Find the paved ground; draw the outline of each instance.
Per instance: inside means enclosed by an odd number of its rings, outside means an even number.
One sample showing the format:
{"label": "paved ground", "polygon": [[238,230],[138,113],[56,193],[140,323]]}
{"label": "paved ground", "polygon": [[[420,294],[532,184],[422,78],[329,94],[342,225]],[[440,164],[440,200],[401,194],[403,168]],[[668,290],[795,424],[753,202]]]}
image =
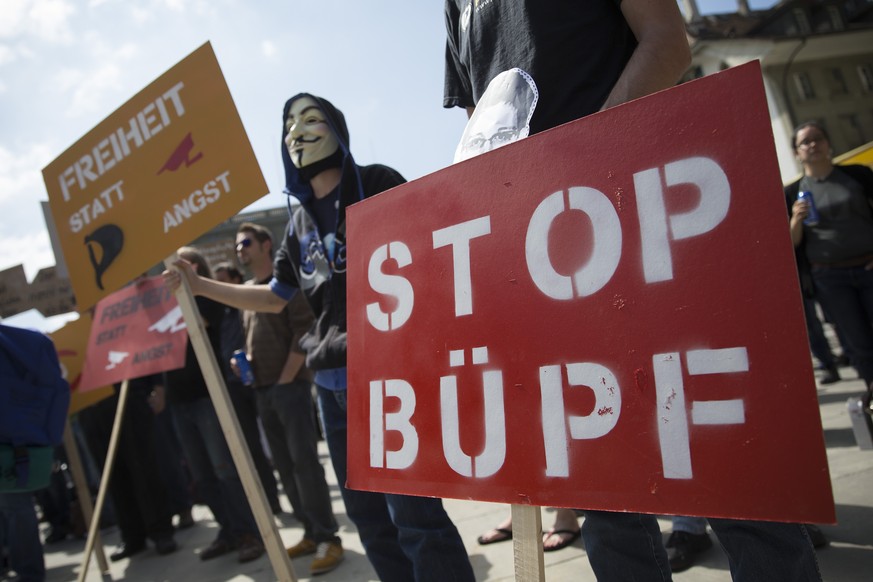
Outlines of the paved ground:
{"label": "paved ground", "polygon": [[[862,392],[862,385],[851,370],[842,369],[846,381],[820,388],[819,399],[839,525],[822,527],[832,543],[817,553],[825,581],[844,582],[873,580],[873,451],[858,449],[845,406],[848,396]],[[111,580],[152,581],[266,581],[275,579],[267,556],[248,564],[239,565],[232,554],[207,562],[200,562],[196,552],[213,540],[217,530],[206,507],[196,506],[195,511],[196,527],[178,532],[179,552],[161,558],[150,549],[134,557],[111,565]],[[446,505],[461,533],[470,555],[478,581],[514,581],[512,544],[504,543],[483,547],[476,544],[476,536],[498,523],[508,511],[507,506],[478,502],[447,500]],[[334,582],[364,582],[376,579],[344,510],[326,452],[322,450],[346,552],[346,560],[337,570],[317,578]],[[595,581],[580,539],[572,547],[545,555],[547,581]],[[49,582],[76,581],[84,549],[84,541],[71,539],[45,548]],[[675,580],[730,581],[726,558],[716,545],[703,558],[698,566],[675,576]],[[300,539],[301,530],[288,515],[280,524],[280,534],[287,545]],[[310,580],[308,569],[310,558],[301,558],[293,562],[298,580]],[[110,528],[102,533],[108,555],[119,541],[117,530]],[[87,581],[102,580],[93,559]],[[553,518],[550,511],[544,509],[543,524],[550,527]],[[662,520],[662,531],[669,531],[669,520]],[[790,430],[790,419],[786,419],[786,430]]]}

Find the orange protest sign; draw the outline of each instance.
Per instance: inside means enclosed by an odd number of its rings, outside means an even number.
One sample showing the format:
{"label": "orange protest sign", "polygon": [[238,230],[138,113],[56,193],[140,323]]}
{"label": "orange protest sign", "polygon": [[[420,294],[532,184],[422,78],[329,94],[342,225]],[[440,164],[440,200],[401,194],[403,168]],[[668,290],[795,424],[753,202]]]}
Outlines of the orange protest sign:
{"label": "orange protest sign", "polygon": [[137,94],[42,170],[51,208],[79,309],[84,310],[156,264],[177,249],[266,194],[268,190],[210,43],[206,43]]}
{"label": "orange protest sign", "polygon": [[71,389],[71,401],[68,414],[71,415],[112,395],[113,391],[111,385],[85,392],[79,390],[91,325],[91,316],[86,313],[81,315],[79,319],[69,322],[62,328],[51,334],[61,365],[64,378],[69,382]]}

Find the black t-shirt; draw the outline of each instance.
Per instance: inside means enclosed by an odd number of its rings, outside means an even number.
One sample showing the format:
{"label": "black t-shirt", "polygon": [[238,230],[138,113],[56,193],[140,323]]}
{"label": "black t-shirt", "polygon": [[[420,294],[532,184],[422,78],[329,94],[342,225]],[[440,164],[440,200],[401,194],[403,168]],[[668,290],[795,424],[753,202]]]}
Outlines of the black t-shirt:
{"label": "black t-shirt", "polygon": [[[176,370],[172,370],[166,373],[167,399],[172,402],[188,402],[210,396],[192,345],[189,338],[186,348],[186,359],[184,367]],[[197,296],[195,300],[200,314],[206,322],[206,330],[208,339],[216,358],[221,358],[221,325],[225,310],[223,305],[207,298]]]}
{"label": "black t-shirt", "polygon": [[445,0],[445,11],[447,34],[444,107],[470,107],[475,105],[491,80],[500,73],[516,66],[531,75],[539,91],[539,101],[531,123],[531,134],[571,121],[598,111],[622,72],[637,43],[619,8],[620,0],[478,0]]}
{"label": "black t-shirt", "polygon": [[333,232],[336,228],[339,188],[337,187],[329,194],[323,198],[314,198],[309,205],[315,218],[319,231],[324,234]]}

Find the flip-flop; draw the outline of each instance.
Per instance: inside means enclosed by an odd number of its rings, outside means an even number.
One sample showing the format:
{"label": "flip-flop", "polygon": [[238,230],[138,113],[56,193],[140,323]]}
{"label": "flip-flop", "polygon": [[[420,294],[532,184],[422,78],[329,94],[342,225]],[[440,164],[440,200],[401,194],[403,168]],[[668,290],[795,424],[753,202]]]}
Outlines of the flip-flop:
{"label": "flip-flop", "polygon": [[487,545],[500,542],[511,540],[513,536],[512,530],[504,528],[494,528],[485,534],[495,531],[499,534],[490,538],[486,538],[484,534],[477,538],[477,542],[481,545]]}
{"label": "flip-flop", "polygon": [[561,542],[558,545],[550,547],[543,547],[544,552],[556,551],[564,548],[574,543],[581,535],[581,530],[556,530],[552,529],[545,533],[544,541],[554,535],[571,536],[567,538],[562,538]]}

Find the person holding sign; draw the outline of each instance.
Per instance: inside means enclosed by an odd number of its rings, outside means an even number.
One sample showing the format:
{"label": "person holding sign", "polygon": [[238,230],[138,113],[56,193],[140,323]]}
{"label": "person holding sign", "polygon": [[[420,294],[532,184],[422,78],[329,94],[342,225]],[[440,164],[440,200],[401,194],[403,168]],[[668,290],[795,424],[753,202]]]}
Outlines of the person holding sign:
{"label": "person holding sign", "polygon": [[[240,424],[244,436],[272,512],[277,515],[283,512],[278,495],[278,485],[273,471],[273,467],[262,445],[255,396],[250,386],[246,386],[232,368],[230,362],[234,352],[245,347],[245,338],[242,326],[242,317],[238,309],[226,306],[222,322],[221,345],[221,365],[225,375],[225,382]],[[229,262],[223,262],[213,266],[213,273],[216,280],[236,284],[242,284],[244,280],[242,273]]]}
{"label": "person holding sign", "polygon": [[[539,2],[532,0],[508,0],[500,2],[472,2],[468,0],[445,0],[445,21],[447,32],[444,96],[444,108],[464,107],[470,117],[491,80],[503,72],[517,67],[531,76],[539,91],[538,105],[530,121],[531,135],[675,85],[691,61],[683,20],[676,3],[671,0],[594,0],[584,3]],[[815,555],[804,525],[719,519],[709,520],[729,558],[734,580],[821,580]],[[655,515],[587,510],[581,531],[592,568],[599,580],[670,580],[671,570]]]}
{"label": "person holding sign", "polygon": [[[246,310],[280,312],[298,291],[303,293],[315,313],[316,322],[300,343],[306,352],[306,365],[315,372],[318,398],[329,451],[350,520],[355,523],[368,557],[380,579],[386,582],[426,581],[474,581],[474,574],[461,538],[439,499],[349,490],[345,487],[347,462],[346,281],[345,211],[348,205],[405,182],[398,172],[384,165],[357,166],[349,149],[349,133],[343,114],[327,100],[302,92],[287,101],[283,111],[282,153],[291,220],[274,262],[273,277],[269,284],[238,286],[222,284],[198,275],[183,260],[164,273],[165,283],[176,290],[185,276],[193,293]],[[318,544],[316,560],[331,549],[328,544]]]}
{"label": "person holding sign", "polygon": [[[173,403],[173,419],[194,480],[201,495],[209,507],[220,527],[217,538],[199,553],[201,560],[208,560],[236,550],[239,562],[243,563],[258,559],[265,551],[256,524],[196,357],[189,337],[184,368],[166,372],[167,399]],[[197,307],[204,322],[211,347],[216,354],[221,354],[220,338],[221,326],[224,310],[222,305],[205,298],[197,298]],[[205,258],[193,247],[182,247],[177,254],[190,265],[195,265],[196,272],[211,280],[211,270]]]}

